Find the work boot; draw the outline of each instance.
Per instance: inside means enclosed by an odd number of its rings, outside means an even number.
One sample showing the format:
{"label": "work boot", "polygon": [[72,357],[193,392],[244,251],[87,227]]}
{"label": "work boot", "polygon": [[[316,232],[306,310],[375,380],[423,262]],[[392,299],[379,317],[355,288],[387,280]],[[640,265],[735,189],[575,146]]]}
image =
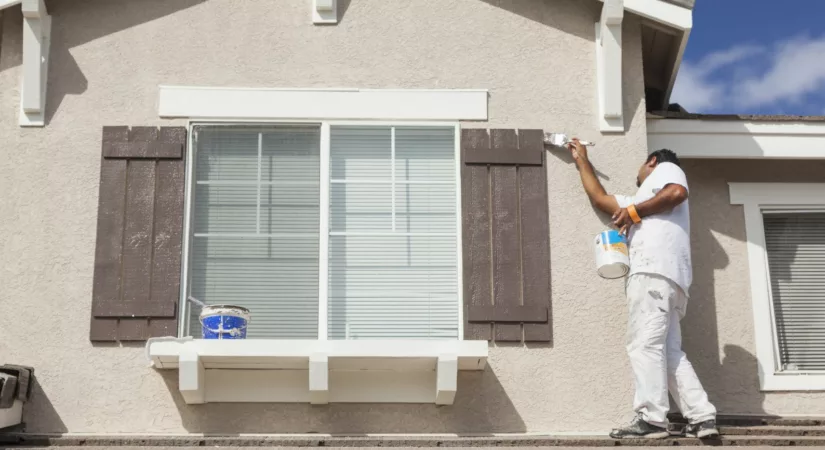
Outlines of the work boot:
{"label": "work boot", "polygon": [[667,429],[662,427],[656,426],[648,423],[639,415],[628,425],[612,430],[609,435],[611,438],[618,439],[662,439],[666,438],[670,435]]}
{"label": "work boot", "polygon": [[719,436],[719,432],[717,428],[715,420],[707,420],[702,422],[694,424],[689,424],[685,429],[685,436],[687,437],[704,439],[705,438],[715,438]]}

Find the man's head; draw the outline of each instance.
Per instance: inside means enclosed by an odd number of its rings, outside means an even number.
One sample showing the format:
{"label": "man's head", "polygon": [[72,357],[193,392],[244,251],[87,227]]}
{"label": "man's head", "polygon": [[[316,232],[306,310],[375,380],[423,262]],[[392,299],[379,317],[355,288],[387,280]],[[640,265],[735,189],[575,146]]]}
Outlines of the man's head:
{"label": "man's head", "polygon": [[660,149],[650,154],[644,164],[640,168],[637,178],[637,187],[641,185],[650,174],[655,169],[658,164],[666,162],[672,163],[678,166],[681,166],[679,160],[676,154],[672,151],[668,149]]}

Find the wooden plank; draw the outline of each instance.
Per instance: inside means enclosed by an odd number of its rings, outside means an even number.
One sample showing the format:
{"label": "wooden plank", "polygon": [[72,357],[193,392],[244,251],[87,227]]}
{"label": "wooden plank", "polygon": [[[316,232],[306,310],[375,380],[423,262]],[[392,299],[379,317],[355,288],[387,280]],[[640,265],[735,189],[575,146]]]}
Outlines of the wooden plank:
{"label": "wooden plank", "polygon": [[[491,170],[492,244],[493,274],[493,303],[497,306],[517,306],[521,304],[521,278],[518,218],[518,188],[516,167],[492,166]],[[516,130],[490,130],[491,148],[503,153],[518,147],[518,140]],[[505,342],[520,342],[522,338],[522,326],[518,324],[505,324],[495,323],[494,328],[494,340]]]}
{"label": "wooden plank", "polygon": [[167,337],[171,336],[175,337],[178,336],[178,321],[174,318],[150,318],[149,321],[149,330],[148,328],[149,337]]}
{"label": "wooden plank", "polygon": [[[157,162],[154,216],[153,257],[152,262],[150,304],[146,306],[152,310],[147,311],[149,316],[171,318],[175,317],[176,305],[180,296],[181,255],[184,209],[185,159],[161,160]],[[162,128],[159,136],[160,141],[185,140],[185,128],[181,134],[180,129]]]}
{"label": "wooden plank", "polygon": [[114,318],[103,318],[91,317],[90,328],[90,341],[95,342],[112,342],[117,341],[117,337],[118,319]]}
{"label": "wooden plank", "polygon": [[[522,272],[522,296],[524,307],[536,307],[546,312],[550,310],[551,303],[550,298],[549,227],[547,178],[546,167],[519,167],[520,215]],[[542,323],[524,324],[524,342],[552,342],[552,320],[548,318]],[[539,150],[544,152],[543,135],[542,130],[519,130],[520,149],[527,151]]]}
{"label": "wooden plank", "polygon": [[[93,281],[92,306],[92,316],[98,316],[108,311],[121,300],[121,289],[122,285],[121,272],[122,250],[125,210],[127,163],[119,160],[106,160],[101,157],[101,166],[99,187],[98,218]],[[103,134],[104,142],[111,140],[128,140],[128,127],[104,127]],[[106,335],[102,330],[103,324],[93,325],[93,340],[106,340],[99,337]]]}
{"label": "wooden plank", "polygon": [[184,145],[180,143],[144,142],[103,142],[103,153],[105,158],[154,159],[180,159],[183,153]]}
{"label": "wooden plank", "polygon": [[150,337],[149,328],[149,319],[143,318],[123,318],[118,320],[118,340],[123,341],[142,341],[146,340]]}
{"label": "wooden plank", "polygon": [[[153,246],[153,237],[155,178],[155,170],[156,162],[151,160],[131,160],[128,167],[127,178],[126,207],[122,272],[123,280],[122,301],[109,312],[109,316],[138,317],[149,317],[153,311],[150,304],[151,280],[151,266]],[[133,128],[129,139],[143,138],[140,133],[141,129]]]}
{"label": "wooden plank", "polygon": [[477,149],[465,152],[465,164],[513,165],[540,166],[543,164],[543,147],[537,151],[533,149],[529,151],[523,151],[515,148],[489,149]]}
{"label": "wooden plank", "polygon": [[474,306],[469,308],[468,320],[472,323],[481,322],[495,322],[497,325],[503,322],[508,323],[515,323],[546,324],[548,320],[548,311],[546,307],[530,306],[494,305],[496,306]]}
{"label": "wooden plank", "polygon": [[[469,166],[462,163],[461,168],[463,264],[463,280],[465,311],[464,318],[464,334],[466,339],[485,340],[492,340],[492,324],[470,324],[467,319],[469,308],[475,306],[492,306],[490,221],[489,210],[489,175],[487,166]],[[462,154],[466,153],[467,149],[489,148],[489,135],[485,129],[464,129],[461,136]]]}

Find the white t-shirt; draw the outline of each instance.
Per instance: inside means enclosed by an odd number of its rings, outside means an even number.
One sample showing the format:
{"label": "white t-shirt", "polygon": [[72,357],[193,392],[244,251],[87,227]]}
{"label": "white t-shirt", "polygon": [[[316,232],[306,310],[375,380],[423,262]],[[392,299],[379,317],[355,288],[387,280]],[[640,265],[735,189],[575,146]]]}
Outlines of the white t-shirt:
{"label": "white t-shirt", "polygon": [[[630,275],[637,273],[655,274],[666,277],[680,286],[687,295],[692,281],[692,268],[691,261],[689,205],[687,200],[671,210],[642,218],[642,222],[631,227],[628,233],[630,260]],[[632,204],[638,204],[653,198],[661,189],[670,184],[677,184],[688,188],[685,174],[678,165],[666,162],[658,164],[640,187],[635,196],[615,195],[620,208],[625,208]]]}

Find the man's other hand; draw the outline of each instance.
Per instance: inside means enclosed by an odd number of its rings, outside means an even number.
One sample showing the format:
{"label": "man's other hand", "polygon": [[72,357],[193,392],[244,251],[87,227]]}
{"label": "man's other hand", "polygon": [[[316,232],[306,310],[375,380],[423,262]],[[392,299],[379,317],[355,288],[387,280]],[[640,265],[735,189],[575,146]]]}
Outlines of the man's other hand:
{"label": "man's other hand", "polygon": [[568,142],[568,148],[571,152],[573,159],[577,162],[587,162],[587,148],[582,144],[578,138],[573,138],[569,144]]}
{"label": "man's other hand", "polygon": [[633,225],[633,221],[627,209],[625,208],[621,208],[615,212],[612,217],[613,223],[616,228],[619,229],[620,234],[627,235],[629,228]]}

